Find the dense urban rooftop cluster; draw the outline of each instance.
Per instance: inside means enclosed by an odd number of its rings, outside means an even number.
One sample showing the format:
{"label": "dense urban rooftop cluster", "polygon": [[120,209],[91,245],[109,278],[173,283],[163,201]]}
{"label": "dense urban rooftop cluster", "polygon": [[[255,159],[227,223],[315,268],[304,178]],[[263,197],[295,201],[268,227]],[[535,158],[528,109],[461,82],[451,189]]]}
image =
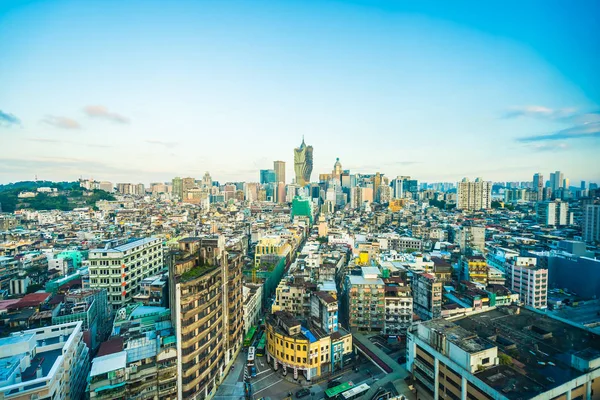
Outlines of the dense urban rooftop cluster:
{"label": "dense urban rooftop cluster", "polygon": [[[275,161],[273,169],[260,171],[260,183],[217,182],[207,173],[200,179],[176,177],[170,182],[149,185],[79,180],[82,196],[107,191],[93,204],[67,210],[33,210],[27,202],[40,194],[62,196],[65,190],[33,185],[19,193],[14,212],[0,213],[0,361],[5,371],[0,377],[0,392],[5,399],[36,395],[40,398],[200,398],[219,396],[225,379],[237,362],[244,365],[239,397],[262,392],[249,351],[283,377],[295,382],[320,380],[349,373],[362,357],[389,376],[390,394],[427,398],[558,398],[597,397],[600,379],[600,192],[594,183],[574,187],[557,170],[546,183],[540,173],[530,182],[487,182],[482,180],[425,184],[409,177],[390,178],[382,174],[351,174],[337,159],[331,173],[319,174],[319,181],[311,184],[312,148],[304,143],[295,150],[296,183],[286,184],[284,161]],[[370,341],[372,337],[396,341],[402,354],[395,366]],[[375,396],[375,385],[360,395]]]}

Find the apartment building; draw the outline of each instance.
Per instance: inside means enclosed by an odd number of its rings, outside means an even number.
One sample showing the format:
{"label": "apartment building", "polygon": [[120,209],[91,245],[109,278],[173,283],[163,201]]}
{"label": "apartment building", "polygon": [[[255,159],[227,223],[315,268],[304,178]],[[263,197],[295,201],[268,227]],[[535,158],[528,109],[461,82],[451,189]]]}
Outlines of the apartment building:
{"label": "apartment building", "polygon": [[537,259],[533,257],[516,257],[509,266],[507,285],[513,292],[518,293],[521,301],[526,305],[540,309],[545,309],[547,305],[548,279],[548,269],[537,266]]}
{"label": "apartment building", "polygon": [[492,183],[488,181],[484,181],[480,178],[477,178],[474,182],[470,182],[466,177],[462,181],[457,184],[457,209],[462,210],[473,211],[491,208],[491,193]]}
{"label": "apartment building", "polygon": [[563,202],[559,200],[554,201],[550,201],[538,203],[536,205],[536,215],[539,223],[548,226],[564,226],[570,224],[569,207],[567,202]]}
{"label": "apartment building", "polygon": [[257,244],[255,250],[255,266],[258,267],[261,262],[261,258],[266,255],[274,255],[284,257],[288,255],[291,250],[291,246],[287,240],[278,236],[270,236],[261,238]]}
{"label": "apartment building", "polygon": [[86,378],[89,368],[88,348],[83,341],[82,324],[80,321],[23,331],[0,339],[0,398],[8,400],[41,399],[54,399],[77,400],[84,398]]}
{"label": "apartment building", "polygon": [[413,304],[415,313],[419,315],[422,319],[427,320],[441,317],[442,293],[443,282],[434,275],[430,273],[414,273],[412,279]]}
{"label": "apartment building", "polygon": [[325,373],[338,370],[348,363],[352,353],[352,335],[347,331],[340,329],[330,334],[324,331],[320,326],[311,324],[304,327],[291,313],[279,311],[267,316],[266,323],[267,344],[266,349],[267,362],[271,364],[276,371],[282,368],[284,376],[292,371],[294,379],[298,379],[301,374],[308,381]]}
{"label": "apartment building", "polygon": [[485,285],[487,285],[489,268],[487,264],[486,260],[483,256],[477,255],[475,256],[464,257],[462,261],[463,267],[463,275],[465,280],[467,280]]}
{"label": "apartment building", "polygon": [[383,280],[385,285],[384,290],[385,316],[383,333],[389,335],[396,335],[405,332],[412,322],[413,310],[413,300],[411,288],[405,284],[400,278],[387,278]]}
{"label": "apartment building", "polygon": [[130,240],[116,240],[106,243],[104,248],[89,250],[89,286],[94,289],[105,289],[108,294],[108,300],[114,310],[118,310],[132,301],[134,296],[141,292],[141,281],[146,278],[157,274],[164,267],[162,241],[156,237]]}
{"label": "apartment building", "polygon": [[330,293],[323,291],[312,292],[310,299],[310,314],[315,323],[323,329],[326,333],[330,334],[338,331],[338,304],[337,299],[333,297]]}
{"label": "apartment building", "polygon": [[88,380],[88,388],[91,400],[126,399],[154,399],[169,400],[177,398],[176,372],[177,357],[174,331],[171,324],[170,312],[168,308],[131,304],[117,311],[111,338],[101,346],[97,357],[92,360],[92,366]]}
{"label": "apartment building", "polygon": [[101,341],[108,337],[111,328],[110,323],[110,316],[111,310],[107,300],[107,295],[105,290],[91,289],[75,289],[64,294],[64,300],[54,309],[52,317],[52,324],[57,325],[71,322],[82,321],[82,330],[89,332],[91,350],[95,351],[100,344]]}
{"label": "apartment building", "polygon": [[361,275],[347,275],[344,287],[344,297],[346,304],[348,328],[352,330],[371,331],[383,331],[385,319],[385,283],[379,276],[379,269],[375,267],[361,267]]}
{"label": "apartment building", "polygon": [[275,299],[271,307],[271,312],[282,311],[287,311],[296,317],[305,319],[309,317],[311,310],[311,292],[316,290],[316,285],[304,280],[303,278],[297,276],[290,279],[284,279],[280,281],[275,291]]}
{"label": "apartment building", "polygon": [[475,249],[481,252],[483,252],[485,248],[485,234],[486,230],[485,226],[462,226],[457,229],[455,236],[455,241],[460,247],[463,252],[468,248]]}
{"label": "apartment building", "polygon": [[170,301],[177,338],[177,383],[179,399],[208,399],[214,396],[217,387],[225,377],[242,345],[243,323],[242,283],[241,278],[242,253],[226,250],[225,237],[218,235],[207,235],[182,239],[179,243],[179,250],[169,255],[170,285]]}
{"label": "apartment building", "polygon": [[533,399],[537,400],[558,399],[600,399],[600,336],[533,311],[511,306],[489,310],[453,320],[436,319],[413,326],[409,329],[407,341],[407,367],[414,379],[417,399],[477,399],[502,400]]}
{"label": "apartment building", "polygon": [[600,242],[600,204],[592,204],[584,206],[583,215],[583,226],[582,228],[583,240],[587,242]]}
{"label": "apartment building", "polygon": [[263,297],[263,285],[261,284],[246,283],[243,287],[243,301],[244,335],[248,332],[251,326],[258,324],[260,313],[262,309]]}

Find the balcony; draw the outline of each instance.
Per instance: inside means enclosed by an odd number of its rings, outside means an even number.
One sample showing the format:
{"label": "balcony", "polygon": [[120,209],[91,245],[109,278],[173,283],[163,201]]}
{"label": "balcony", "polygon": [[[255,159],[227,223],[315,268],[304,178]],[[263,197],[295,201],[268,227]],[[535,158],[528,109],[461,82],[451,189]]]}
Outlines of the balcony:
{"label": "balcony", "polygon": [[429,381],[424,374],[418,371],[420,370],[416,370],[412,373],[417,380],[418,378],[419,383],[430,389],[433,393],[435,390],[434,384]]}
{"label": "balcony", "polygon": [[431,367],[431,366],[422,361],[418,358],[414,358],[414,365],[417,367],[433,380],[435,376],[434,370]]}

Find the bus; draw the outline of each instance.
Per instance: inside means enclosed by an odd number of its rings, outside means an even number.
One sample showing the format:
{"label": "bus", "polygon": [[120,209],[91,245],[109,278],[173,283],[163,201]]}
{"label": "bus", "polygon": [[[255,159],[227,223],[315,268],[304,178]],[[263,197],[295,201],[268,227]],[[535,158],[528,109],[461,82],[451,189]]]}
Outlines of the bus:
{"label": "bus", "polygon": [[256,326],[251,326],[246,335],[244,339],[243,347],[248,347],[252,345],[252,342],[257,329]]}
{"label": "bus", "polygon": [[256,356],[257,356],[261,357],[265,355],[266,339],[266,335],[262,335],[262,336],[257,346],[256,351]]}
{"label": "bus", "polygon": [[254,366],[255,358],[255,347],[251,346],[253,347],[249,347],[248,351],[247,362],[247,366],[250,367]]}
{"label": "bus", "polygon": [[346,391],[347,391],[353,387],[354,385],[352,381],[348,381],[350,382],[345,382],[340,384],[340,385],[334,387],[326,390],[325,393],[325,399],[329,400],[332,399],[338,399],[341,394]]}
{"label": "bus", "polygon": [[341,400],[352,400],[357,399],[364,395],[370,388],[370,386],[365,383],[363,383],[346,391],[341,394]]}

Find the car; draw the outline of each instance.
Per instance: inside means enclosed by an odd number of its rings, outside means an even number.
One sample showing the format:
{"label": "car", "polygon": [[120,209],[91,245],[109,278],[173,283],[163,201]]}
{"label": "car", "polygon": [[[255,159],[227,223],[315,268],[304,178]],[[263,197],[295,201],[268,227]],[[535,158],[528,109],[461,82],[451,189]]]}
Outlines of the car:
{"label": "car", "polygon": [[296,392],[296,398],[302,398],[310,395],[310,390],[305,388],[301,389]]}
{"label": "car", "polygon": [[341,382],[337,380],[330,380],[328,383],[327,387],[328,389],[341,385]]}

